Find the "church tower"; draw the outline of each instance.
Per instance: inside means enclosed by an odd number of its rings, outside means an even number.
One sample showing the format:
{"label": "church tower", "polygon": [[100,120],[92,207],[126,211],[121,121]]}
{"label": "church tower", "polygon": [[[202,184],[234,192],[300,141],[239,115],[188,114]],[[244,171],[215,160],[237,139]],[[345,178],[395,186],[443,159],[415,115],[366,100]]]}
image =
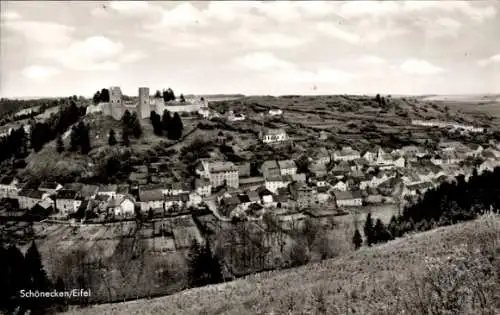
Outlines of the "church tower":
{"label": "church tower", "polygon": [[149,88],[145,87],[140,87],[139,90],[139,98],[138,113],[141,119],[148,118],[150,117],[150,111],[151,113],[150,105],[150,101]]}

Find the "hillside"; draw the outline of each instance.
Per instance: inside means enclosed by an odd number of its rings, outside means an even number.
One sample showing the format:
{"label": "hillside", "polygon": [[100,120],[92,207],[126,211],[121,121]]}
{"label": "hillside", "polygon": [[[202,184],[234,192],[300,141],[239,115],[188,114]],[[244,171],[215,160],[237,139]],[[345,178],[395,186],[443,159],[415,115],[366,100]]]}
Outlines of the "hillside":
{"label": "hillside", "polygon": [[[424,313],[423,307],[437,307],[442,311],[444,306],[453,313],[468,314],[496,314],[500,309],[500,289],[498,279],[500,252],[500,217],[490,215],[471,222],[445,227],[399,239],[376,247],[366,248],[345,256],[293,269],[255,275],[228,283],[193,289],[162,298],[97,306],[68,312],[67,314],[269,314],[298,314],[308,310],[313,314],[420,314]],[[452,299],[464,297],[469,292],[483,293],[478,300],[490,308],[488,313],[478,305],[468,309],[453,308],[460,303]],[[456,291],[447,290],[446,282],[450,276],[454,281]],[[438,298],[433,293],[449,297],[446,301]],[[473,305],[467,301],[464,305]]]}

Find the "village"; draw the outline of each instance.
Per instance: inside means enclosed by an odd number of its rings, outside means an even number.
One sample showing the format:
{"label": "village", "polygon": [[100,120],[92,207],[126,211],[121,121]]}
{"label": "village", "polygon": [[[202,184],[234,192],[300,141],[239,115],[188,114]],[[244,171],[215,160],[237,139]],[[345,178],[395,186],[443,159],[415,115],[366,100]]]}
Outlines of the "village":
{"label": "village", "polygon": [[[307,217],[327,221],[332,218],[373,204],[390,204],[399,209],[430,189],[461,174],[468,178],[476,166],[479,172],[500,166],[500,145],[490,141],[489,148],[478,145],[466,145],[456,141],[441,141],[434,149],[412,145],[394,149],[377,147],[361,152],[347,145],[335,150],[330,150],[325,147],[318,147],[306,158],[270,159],[263,162],[255,173],[250,162],[236,163],[215,158],[199,159],[193,175],[196,179],[192,182],[164,180],[171,173],[162,161],[134,167],[128,182],[112,185],[91,185],[80,183],[43,182],[37,187],[26,187],[14,176],[5,176],[0,179],[0,198],[7,200],[17,200],[17,208],[22,211],[45,214],[44,220],[56,224],[101,224],[120,221],[134,221],[138,216],[146,220],[189,215],[198,211],[210,211],[219,221],[228,222],[236,220],[262,221],[265,213],[273,214],[284,228],[299,224]],[[149,88],[139,88],[139,106],[123,103],[120,87],[111,87],[110,102],[87,107],[87,115],[102,115],[120,119],[125,110],[137,110],[145,119],[158,105],[160,113],[167,108],[182,112],[194,111],[204,120],[222,119],[230,123],[248,120],[244,113],[238,114],[231,110],[223,114],[209,108],[207,102],[202,99],[197,105],[185,104],[169,107],[159,103],[158,98],[149,98]],[[294,140],[284,128],[262,128],[257,135],[261,145],[273,148],[293,145]],[[282,109],[270,109],[265,115],[273,119],[285,115]],[[480,132],[481,128],[467,128],[460,125],[462,132]],[[433,126],[435,122],[412,121],[414,125]],[[218,132],[218,140],[225,142],[224,133]],[[3,208],[3,215],[8,216],[12,209]],[[324,132],[319,135],[320,140],[327,140]],[[439,127],[446,127],[450,124],[442,123]],[[194,232],[195,237],[199,238],[199,232]]]}

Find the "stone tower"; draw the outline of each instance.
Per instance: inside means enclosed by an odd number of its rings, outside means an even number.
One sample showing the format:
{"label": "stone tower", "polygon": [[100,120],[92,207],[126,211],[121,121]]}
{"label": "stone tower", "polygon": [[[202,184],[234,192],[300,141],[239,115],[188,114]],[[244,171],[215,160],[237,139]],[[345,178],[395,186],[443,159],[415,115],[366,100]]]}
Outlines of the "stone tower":
{"label": "stone tower", "polygon": [[151,109],[150,105],[150,101],[149,88],[145,87],[140,87],[139,90],[139,96],[138,113],[142,119],[151,117],[150,116]]}
{"label": "stone tower", "polygon": [[110,87],[109,90],[109,114],[115,119],[120,119],[122,114],[122,93],[120,87]]}

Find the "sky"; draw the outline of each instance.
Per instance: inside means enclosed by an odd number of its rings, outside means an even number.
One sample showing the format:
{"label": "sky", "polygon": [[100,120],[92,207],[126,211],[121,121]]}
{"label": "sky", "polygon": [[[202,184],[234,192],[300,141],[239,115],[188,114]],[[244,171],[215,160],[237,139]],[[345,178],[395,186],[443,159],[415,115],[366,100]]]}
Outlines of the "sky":
{"label": "sky", "polygon": [[146,86],[153,90],[171,87],[176,93],[193,94],[241,94],[252,95],[316,94],[471,94],[500,93],[500,1],[292,1],[215,1],[209,2],[113,1],[109,2],[89,1],[1,1],[0,97],[58,96],[77,95],[91,96],[96,90],[111,86],[120,86],[126,95],[138,95],[138,86]]}

